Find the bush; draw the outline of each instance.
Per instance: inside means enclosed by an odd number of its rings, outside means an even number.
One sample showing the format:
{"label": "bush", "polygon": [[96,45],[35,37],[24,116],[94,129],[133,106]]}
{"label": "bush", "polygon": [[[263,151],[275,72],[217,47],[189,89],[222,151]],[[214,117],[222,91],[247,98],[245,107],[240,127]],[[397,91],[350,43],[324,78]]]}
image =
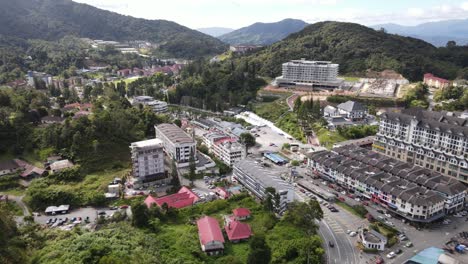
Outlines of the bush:
{"label": "bush", "polygon": [[368,212],[366,208],[362,205],[356,205],[352,206],[352,207],[356,213],[357,213],[362,217],[364,218],[367,214]]}

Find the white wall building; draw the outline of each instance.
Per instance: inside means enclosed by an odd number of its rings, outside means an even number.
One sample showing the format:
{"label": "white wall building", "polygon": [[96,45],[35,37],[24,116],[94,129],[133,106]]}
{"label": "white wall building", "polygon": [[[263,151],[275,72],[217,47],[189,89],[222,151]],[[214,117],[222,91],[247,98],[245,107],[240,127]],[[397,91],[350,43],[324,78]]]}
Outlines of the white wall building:
{"label": "white wall building", "polygon": [[279,84],[305,85],[331,87],[337,87],[341,82],[338,78],[337,80],[339,64],[333,64],[328,61],[308,61],[304,59],[299,60],[294,60],[287,62],[282,65],[282,76],[278,77],[275,81]]}
{"label": "white wall building", "polygon": [[236,163],[233,170],[233,178],[243,185],[253,194],[262,200],[266,198],[268,194],[265,190],[269,187],[273,187],[280,196],[280,203],[277,209],[278,214],[282,214],[286,210],[288,204],[294,201],[294,191],[292,186],[277,175],[272,174],[272,170],[267,170],[261,167],[253,160],[247,159],[243,159]]}
{"label": "white wall building", "polygon": [[183,166],[188,165],[191,155],[194,155],[195,160],[197,160],[196,149],[196,144],[195,140],[186,133],[180,128],[173,124],[168,124],[166,123],[155,126],[156,138],[160,139],[164,147],[165,152],[179,164],[179,166]]}
{"label": "white wall building", "polygon": [[148,106],[154,111],[152,112],[159,113],[166,112],[168,109],[168,105],[166,102],[157,100],[150,96],[137,96],[133,98],[132,105],[136,106],[140,104]]}
{"label": "white wall building", "polygon": [[246,158],[246,150],[245,146],[238,142],[230,140],[222,140],[215,142],[215,143],[212,149],[215,156],[226,164],[230,166],[233,166],[236,162]]}
{"label": "white wall building", "polygon": [[385,113],[380,116],[381,120],[379,129],[373,147],[373,149],[391,157],[430,169],[468,184],[468,120],[446,113],[429,111],[425,111],[420,109],[406,109],[399,113]]}
{"label": "white wall building", "polygon": [[372,249],[376,249],[380,251],[384,251],[385,250],[385,246],[387,242],[387,238],[378,232],[374,230],[371,229],[367,231],[361,230],[359,233],[359,239],[365,248]]}
{"label": "white wall building", "polygon": [[163,142],[159,139],[152,139],[143,141],[135,142],[130,144],[132,163],[132,171],[134,179],[133,183],[136,188],[140,187],[149,183],[160,184],[166,184],[170,183],[170,179],[165,171],[164,162]]}

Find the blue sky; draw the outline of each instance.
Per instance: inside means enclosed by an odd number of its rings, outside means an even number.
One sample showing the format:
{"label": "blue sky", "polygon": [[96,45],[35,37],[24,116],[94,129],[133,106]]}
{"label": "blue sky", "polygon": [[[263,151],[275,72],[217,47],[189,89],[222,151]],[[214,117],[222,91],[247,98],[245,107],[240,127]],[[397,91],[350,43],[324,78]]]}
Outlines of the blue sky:
{"label": "blue sky", "polygon": [[298,18],[310,23],[319,21],[330,20],[353,22],[369,25],[388,23],[396,23],[404,25],[413,25],[426,22],[450,19],[468,19],[468,0],[73,0],[77,2],[84,3],[123,14],[148,19],[163,19],[170,20],[191,28],[210,27],[214,26],[236,28],[244,27],[256,22],[272,22],[281,20],[285,18]]}

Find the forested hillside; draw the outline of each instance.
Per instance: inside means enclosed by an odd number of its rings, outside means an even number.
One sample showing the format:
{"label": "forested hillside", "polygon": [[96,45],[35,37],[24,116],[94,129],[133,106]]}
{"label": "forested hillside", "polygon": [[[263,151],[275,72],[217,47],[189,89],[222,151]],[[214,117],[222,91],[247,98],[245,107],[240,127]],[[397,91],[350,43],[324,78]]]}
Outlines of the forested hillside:
{"label": "forested hillside", "polygon": [[26,39],[33,39],[56,40],[68,35],[73,35],[95,39],[124,41],[135,40],[146,40],[158,44],[160,52],[169,56],[190,58],[220,53],[228,47],[217,39],[173,22],[164,20],[148,20],[136,18],[102,10],[88,5],[76,3],[70,0],[0,0],[0,26],[0,35],[16,37]]}
{"label": "forested hillside", "polygon": [[292,34],[287,38],[264,49],[252,55],[247,59],[252,63],[259,63],[260,67],[260,74],[271,77],[281,75],[281,64],[292,59],[306,58],[312,60],[323,60],[332,61],[340,64],[340,74],[363,73],[368,69],[375,70],[393,69],[401,73],[411,80],[420,80],[425,72],[431,72],[439,76],[452,79],[463,73],[462,69],[468,67],[468,47],[437,48],[421,40],[389,34],[357,24],[337,22],[320,22],[308,26],[302,31]]}
{"label": "forested hillside", "polygon": [[285,19],[274,23],[256,23],[246,27],[238,29],[226,34],[219,36],[219,39],[227,43],[234,45],[244,44],[255,45],[269,45],[282,39],[286,37],[290,34],[301,30],[308,24],[302,20],[290,19]]}

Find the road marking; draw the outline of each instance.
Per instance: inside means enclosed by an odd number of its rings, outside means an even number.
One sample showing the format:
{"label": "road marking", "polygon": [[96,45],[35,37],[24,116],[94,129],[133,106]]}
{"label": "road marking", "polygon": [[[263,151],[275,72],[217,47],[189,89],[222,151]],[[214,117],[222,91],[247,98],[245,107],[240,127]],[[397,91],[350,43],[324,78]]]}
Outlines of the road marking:
{"label": "road marking", "polygon": [[[330,232],[332,235],[333,239],[335,243],[335,245],[337,245],[337,247],[336,247],[338,252],[339,258],[340,260],[341,258],[341,251],[338,245],[336,236],[335,236],[334,232],[333,232],[325,221],[322,221],[325,225],[330,231]],[[336,264],[336,260],[335,258],[335,262]]]}

